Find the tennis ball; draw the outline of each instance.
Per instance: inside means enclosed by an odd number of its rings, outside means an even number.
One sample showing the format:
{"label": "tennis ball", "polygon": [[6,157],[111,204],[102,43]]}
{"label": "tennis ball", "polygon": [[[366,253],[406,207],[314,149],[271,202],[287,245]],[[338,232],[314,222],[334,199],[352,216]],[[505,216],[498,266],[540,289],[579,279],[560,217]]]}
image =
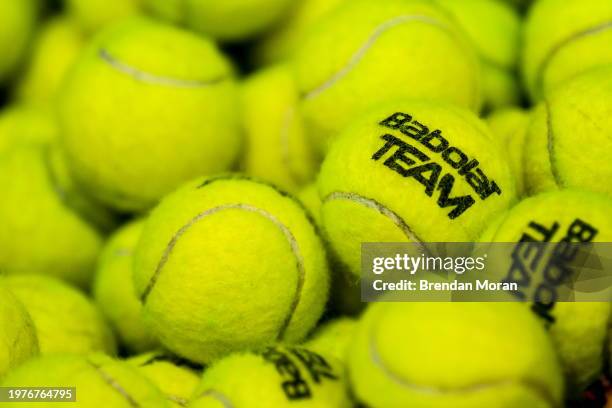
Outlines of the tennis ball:
{"label": "tennis ball", "polygon": [[352,407],[353,405],[345,389],[345,375],[343,365],[333,357],[323,355],[305,348],[279,346],[269,348],[260,353],[245,353],[235,354],[218,361],[206,370],[189,407],[194,408],[218,408],[231,406],[249,408],[265,406],[278,408],[298,406],[309,407]]}
{"label": "tennis ball", "polygon": [[53,148],[45,149],[31,147],[14,149],[11,153],[0,158],[0,185],[2,189],[2,199],[0,205],[0,269],[8,274],[29,273],[41,273],[56,276],[82,287],[89,285],[103,241],[102,231],[111,228],[113,220],[107,212],[90,201],[76,189],[67,176],[67,171],[59,151]]}
{"label": "tennis ball", "polygon": [[[162,393],[147,379],[128,363],[116,360],[100,353],[92,354],[87,356],[59,353],[47,355],[32,359],[11,372],[0,384],[4,387],[75,387],[77,405],[71,404],[83,408],[96,408],[102,406],[110,408],[129,408],[140,407],[163,408],[168,406]],[[42,404],[38,402],[21,402],[19,407],[33,408],[55,404]]]}
{"label": "tennis ball", "polygon": [[561,407],[563,383],[560,367],[549,338],[535,316],[518,303],[373,303],[358,324],[355,337],[349,348],[348,373],[353,391],[358,401],[368,406],[453,407]]}
{"label": "tennis ball", "polygon": [[242,120],[246,136],[246,150],[244,158],[244,169],[247,174],[264,179],[290,191],[295,191],[314,178],[317,165],[312,146],[305,133],[299,110],[299,96],[291,72],[284,66],[276,66],[260,71],[245,81],[242,91]]}
{"label": "tennis ball", "polygon": [[69,19],[65,17],[53,17],[40,30],[34,40],[32,55],[16,88],[16,96],[21,102],[43,104],[53,102],[63,79],[69,68],[74,62],[85,43],[84,37],[76,25]]}
{"label": "tennis ball", "polygon": [[348,317],[341,317],[326,323],[318,328],[303,346],[309,349],[326,355],[333,356],[340,361],[346,361],[348,345],[352,340],[356,330],[357,322],[355,319]]}
{"label": "tennis ball", "polygon": [[465,32],[475,49],[481,61],[482,65],[484,102],[487,109],[493,109],[518,103],[520,98],[520,87],[514,73],[517,66],[520,46],[521,20],[518,12],[501,0],[465,0],[459,2],[455,0],[435,0],[435,2],[448,12]]}
{"label": "tennis ball", "polygon": [[[526,199],[489,226],[480,239],[483,242],[557,242],[564,240],[571,242],[612,242],[612,199],[604,195],[576,190],[563,190],[542,194]],[[549,330],[562,361],[568,387],[570,392],[577,392],[589,385],[601,374],[606,346],[606,339],[610,317],[610,304],[593,302],[556,302],[550,311],[538,308],[534,309],[549,326]],[[536,288],[542,280],[533,278],[531,287]]]}
{"label": "tennis ball", "polygon": [[331,140],[357,117],[372,107],[391,99],[424,98],[451,102],[475,110],[479,109],[481,100],[479,63],[471,46],[452,20],[432,2],[419,2],[400,0],[356,0],[345,3],[321,21],[312,31],[297,50],[292,62],[302,99],[302,108],[306,127],[319,149],[325,153]]}
{"label": "tennis ball", "polygon": [[269,28],[283,17],[293,2],[289,0],[227,0],[214,2],[205,0],[145,0],[145,5],[152,14],[162,19],[183,25],[194,30],[224,41],[235,41],[244,40],[261,33]]}
{"label": "tennis ball", "polygon": [[37,0],[3,0],[0,4],[0,56],[0,83],[2,83],[15,73],[16,69],[23,60],[27,53],[30,41],[33,34],[38,15],[38,9],[39,5]]}
{"label": "tennis ball", "polygon": [[37,335],[34,325],[31,318],[23,306],[12,293],[7,290],[4,286],[0,286],[0,380],[8,372],[30,358],[38,354],[39,350]]}
{"label": "tennis ball", "polygon": [[515,185],[501,148],[499,138],[494,137],[485,124],[469,111],[452,105],[426,101],[400,101],[380,106],[357,121],[344,132],[333,146],[324,161],[318,179],[319,194],[322,200],[321,212],[324,231],[334,255],[353,275],[353,281],[361,275],[361,242],[462,242],[475,240],[485,227],[487,221],[507,208],[515,199]]}
{"label": "tennis ball", "polygon": [[312,217],[314,221],[317,226],[321,226],[321,221],[320,212],[322,203],[318,192],[316,183],[311,183],[303,188],[298,192],[297,197]]}
{"label": "tennis ball", "polygon": [[612,41],[612,3],[608,1],[594,0],[537,0],[531,7],[524,27],[524,44],[522,60],[522,71],[526,87],[533,101],[541,100],[548,92],[572,78],[593,68],[612,64],[612,49],[608,46]]}
{"label": "tennis ball", "polygon": [[64,0],[65,6],[70,17],[75,20],[83,31],[90,34],[94,33],[116,22],[139,13],[140,11],[142,0]]}
{"label": "tennis ball", "polygon": [[608,182],[612,177],[612,166],[608,164],[609,153],[612,149],[612,117],[610,113],[612,106],[612,67],[598,69],[574,79],[550,94],[534,111],[527,137],[528,142],[525,146],[524,167],[526,189],[531,194],[543,191],[561,188],[580,188],[612,195],[612,184]]}
{"label": "tennis ball", "polygon": [[105,322],[101,313],[85,295],[75,288],[54,278],[42,275],[15,275],[2,278],[4,283],[15,295],[25,307],[31,317],[37,332],[41,353],[77,353],[84,354],[95,351],[99,351],[111,354],[116,353],[116,345],[112,332]]}
{"label": "tennis ball", "polygon": [[99,200],[120,210],[139,211],[151,207],[164,195],[191,178],[224,170],[233,165],[239,153],[240,143],[238,96],[229,61],[220,53],[212,42],[185,31],[145,19],[135,18],[103,31],[80,56],[68,75],[60,96],[59,109],[62,137],[71,169],[77,181]]}
{"label": "tennis ball", "polygon": [[121,342],[127,349],[138,352],[150,350],[158,346],[157,341],[145,325],[142,318],[142,307],[135,290],[133,282],[133,261],[134,251],[142,230],[144,221],[138,220],[129,223],[124,226],[113,235],[106,244],[100,255],[98,266],[93,283],[93,298],[100,309],[113,327]]}
{"label": "tennis ball", "polygon": [[43,146],[55,143],[59,137],[59,130],[58,125],[52,110],[48,108],[20,104],[18,105],[11,105],[0,111],[0,156],[11,151],[16,147],[27,145],[39,146]]}
{"label": "tennis ball", "polygon": [[138,371],[146,377],[162,391],[167,397],[170,406],[175,407],[182,407],[186,406],[193,393],[200,381],[200,376],[201,368],[195,368],[192,364],[188,362],[161,352],[150,352],[129,358],[127,362],[138,369]]}
{"label": "tennis ball", "polygon": [[509,160],[510,167],[517,185],[517,192],[519,196],[523,195],[525,190],[524,183],[523,156],[530,119],[529,112],[519,108],[506,108],[492,113],[486,120],[490,127],[493,134],[499,137]]}
{"label": "tennis ball", "polygon": [[255,59],[261,64],[267,64],[276,63],[289,58],[293,51],[304,39],[313,26],[347,0],[300,0],[293,5],[285,18],[271,30],[257,43],[255,51]]}
{"label": "tennis ball", "polygon": [[324,248],[315,230],[298,201],[268,185],[237,176],[228,176],[191,182],[167,197],[151,214],[145,225],[135,256],[135,285],[142,302],[146,321],[164,346],[181,356],[200,363],[206,363],[231,352],[246,349],[259,349],[278,341],[293,343],[301,341],[315,325],[322,313],[327,300],[329,275]]}

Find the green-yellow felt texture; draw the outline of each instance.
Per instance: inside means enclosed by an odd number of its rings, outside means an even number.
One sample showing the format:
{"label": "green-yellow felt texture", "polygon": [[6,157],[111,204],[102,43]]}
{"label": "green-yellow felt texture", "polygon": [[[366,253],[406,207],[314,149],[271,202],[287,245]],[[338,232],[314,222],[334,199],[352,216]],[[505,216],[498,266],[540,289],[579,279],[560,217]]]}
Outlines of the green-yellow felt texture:
{"label": "green-yellow felt texture", "polygon": [[277,341],[300,342],[315,325],[322,313],[327,300],[329,275],[324,249],[313,225],[297,200],[268,185],[237,176],[227,176],[190,182],[166,198],[151,214],[145,225],[135,258],[135,287],[143,303],[146,322],[164,346],[181,356],[200,363],[207,363],[229,353],[246,349],[259,349]]}
{"label": "green-yellow felt texture", "polygon": [[107,226],[110,222],[106,213],[78,193],[67,177],[61,157],[56,149],[46,149],[30,147],[16,149],[0,159],[0,183],[3,192],[0,204],[0,269],[9,274],[28,273],[40,273],[55,276],[86,288],[90,283],[98,254],[101,249],[103,238],[97,227]]}
{"label": "green-yellow felt texture", "polygon": [[114,337],[102,314],[90,300],[79,290],[54,278],[42,275],[16,275],[2,278],[4,283],[15,295],[25,307],[31,317],[37,332],[41,354],[60,353],[85,354],[98,351],[113,355],[116,351],[116,345]]}
{"label": "green-yellow felt texture", "polygon": [[121,344],[129,350],[139,352],[152,350],[159,344],[144,323],[142,316],[142,307],[135,290],[133,282],[133,261],[135,248],[140,237],[144,222],[142,219],[128,223],[113,235],[106,244],[100,256],[93,284],[93,296],[98,306],[110,323],[117,334]]}
{"label": "green-yellow felt texture", "polygon": [[322,151],[326,152],[332,140],[351,122],[372,107],[386,101],[405,98],[434,99],[453,103],[477,111],[481,104],[481,78],[478,59],[469,41],[446,12],[431,2],[395,0],[370,1],[356,0],[345,3],[323,19],[309,34],[297,50],[292,61],[302,99],[302,106],[306,127]]}
{"label": "green-yellow felt texture", "polygon": [[461,242],[475,240],[485,227],[487,221],[510,206],[515,201],[515,185],[501,148],[499,138],[494,137],[484,122],[467,110],[450,105],[425,101],[406,101],[386,104],[363,116],[342,134],[325,159],[318,180],[319,193],[323,203],[321,211],[324,232],[336,257],[348,268],[355,278],[361,275],[361,242]]}
{"label": "green-yellow felt texture", "polygon": [[518,12],[501,0],[466,0],[462,1],[450,0],[434,0],[455,19],[457,23],[465,32],[475,49],[482,63],[483,88],[485,107],[491,109],[518,103],[520,93],[520,88],[514,72],[517,66],[520,48],[521,20]]}
{"label": "green-yellow felt texture", "polygon": [[612,149],[612,116],[610,112],[612,108],[612,67],[604,67],[589,72],[574,79],[550,94],[535,108],[526,139],[524,157],[524,166],[526,190],[532,195],[538,192],[566,188],[579,188],[612,195],[612,166],[608,164],[609,153]]}
{"label": "green-yellow felt texture", "polygon": [[[11,372],[0,384],[5,387],[75,387],[77,405],[73,403],[66,403],[67,406],[73,405],[82,408],[97,408],[102,405],[108,408],[132,408],[136,407],[159,408],[165,408],[169,407],[163,393],[151,382],[134,367],[127,363],[113,359],[105,355],[96,353],[85,356],[59,353],[47,355],[32,359]],[[20,402],[20,407],[29,408],[52,407],[57,406],[57,402]],[[0,403],[0,408],[13,407],[14,403]]]}
{"label": "green-yellow felt texture", "polygon": [[30,42],[35,30],[39,4],[38,0],[3,0],[0,4],[0,83],[4,83],[4,81],[13,75],[26,56]]}
{"label": "green-yellow felt texture", "polygon": [[252,75],[242,86],[242,121],[246,136],[246,147],[243,161],[245,173],[266,180],[290,191],[295,191],[314,178],[318,164],[310,141],[305,132],[299,108],[299,95],[296,85],[289,69],[282,65],[264,69]]}
{"label": "green-yellow felt texture", "polygon": [[531,6],[524,28],[524,43],[522,59],[522,71],[526,87],[533,101],[539,101],[550,91],[558,87],[570,79],[593,68],[612,64],[612,49],[608,46],[612,41],[612,3],[608,1],[594,0],[538,0]]}
{"label": "green-yellow felt texture", "polygon": [[77,22],[82,30],[89,34],[99,31],[112,24],[139,13],[140,11],[142,0],[63,0],[67,9],[69,16]]}
{"label": "green-yellow felt texture", "polygon": [[39,348],[36,330],[31,318],[25,308],[19,301],[5,286],[0,284],[0,381],[5,374],[25,361],[39,353]]}
{"label": "green-yellow felt texture", "polygon": [[22,76],[16,88],[16,97],[21,101],[26,103],[43,104],[54,102],[61,84],[67,72],[78,56],[85,44],[85,37],[73,21],[66,17],[54,17],[45,23],[37,34],[33,44],[32,53]]}
{"label": "green-yellow felt texture", "polygon": [[300,347],[277,346],[267,349],[260,353],[238,353],[227,357],[214,364],[205,371],[201,382],[194,393],[190,408],[222,408],[227,406],[246,408],[267,407],[288,408],[292,407],[319,408],[329,407],[346,408],[354,406],[346,390],[344,365],[335,358]]}
{"label": "green-yellow felt texture", "polygon": [[27,145],[42,146],[55,143],[59,137],[59,132],[58,125],[52,110],[46,107],[36,107],[29,105],[18,104],[5,107],[0,113],[0,156],[12,150],[16,147]]}
{"label": "green-yellow felt texture", "polygon": [[[577,190],[563,190],[542,194],[526,199],[490,225],[481,238],[481,242],[517,242],[521,240],[557,242],[565,238],[572,242],[580,241],[571,232],[574,224],[574,234],[583,236],[594,242],[612,242],[612,200],[604,195]],[[595,381],[602,371],[607,344],[606,339],[610,322],[610,304],[606,302],[557,302],[550,313],[554,319],[549,329],[562,362],[569,392],[574,395]],[[542,318],[543,323],[547,323],[548,319]],[[542,279],[532,279],[537,283]],[[592,228],[596,233],[592,235]],[[584,234],[577,232],[583,230]]]}
{"label": "green-yellow felt texture", "polygon": [[223,41],[238,41],[247,39],[263,32],[281,19],[288,11],[292,0],[225,0],[216,2],[207,0],[145,0],[146,7],[154,15],[165,20],[183,25],[189,28]]}
{"label": "green-yellow felt texture", "polygon": [[525,190],[524,183],[524,152],[526,139],[530,121],[530,117],[529,112],[519,108],[507,108],[494,112],[486,118],[493,134],[501,140],[509,159],[509,163],[515,180],[517,185],[517,192],[519,196],[523,195]]}
{"label": "green-yellow felt texture", "polygon": [[353,391],[358,401],[371,407],[459,408],[492,407],[518,408],[527,407],[550,408],[561,406],[563,383],[560,367],[549,338],[538,320],[520,303],[379,303],[372,304],[358,325],[357,332],[349,349],[348,373]]}
{"label": "green-yellow felt texture", "polygon": [[201,369],[197,369],[193,367],[186,362],[162,352],[151,352],[139,355],[129,358],[127,362],[138,369],[138,371],[154,383],[166,396],[170,406],[177,408],[186,406],[193,393],[200,381]]}
{"label": "green-yellow felt texture", "polygon": [[198,176],[225,170],[234,164],[240,149],[238,97],[229,61],[220,53],[212,41],[189,32],[144,18],[134,18],[105,30],[90,43],[68,75],[60,95],[59,112],[63,141],[71,169],[79,183],[100,200],[121,210],[131,211],[146,210],[183,182]]}

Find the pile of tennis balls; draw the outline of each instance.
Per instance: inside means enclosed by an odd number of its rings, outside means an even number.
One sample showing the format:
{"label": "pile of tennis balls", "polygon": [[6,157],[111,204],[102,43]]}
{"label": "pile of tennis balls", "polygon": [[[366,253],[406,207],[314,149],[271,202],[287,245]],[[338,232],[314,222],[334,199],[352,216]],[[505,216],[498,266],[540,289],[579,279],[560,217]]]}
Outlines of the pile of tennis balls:
{"label": "pile of tennis balls", "polygon": [[[365,303],[360,300],[361,242],[518,242],[527,236],[537,241],[612,242],[612,1],[593,0],[1,0],[0,13],[0,387],[76,387],[77,407],[306,407],[514,408],[603,407],[610,375],[611,303],[557,303],[546,315],[528,303]],[[56,403],[22,402],[21,407],[54,407]]]}

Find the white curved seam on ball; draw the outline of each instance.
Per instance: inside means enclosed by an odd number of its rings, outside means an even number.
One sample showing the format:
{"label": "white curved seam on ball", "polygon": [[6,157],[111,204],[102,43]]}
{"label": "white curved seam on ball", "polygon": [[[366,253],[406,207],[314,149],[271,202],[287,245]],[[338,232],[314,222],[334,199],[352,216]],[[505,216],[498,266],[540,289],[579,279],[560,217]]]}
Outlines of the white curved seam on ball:
{"label": "white curved seam on ball", "polygon": [[168,400],[169,400],[181,406],[187,406],[189,402],[186,398],[183,398],[179,396],[173,395],[167,395]]}
{"label": "white curved seam on ball", "polygon": [[235,408],[229,399],[229,398],[220,392],[212,389],[203,392],[197,399],[209,397],[214,399],[218,401],[222,404],[224,408]]}
{"label": "white curved seam on ball", "polygon": [[556,185],[561,188],[564,187],[564,183],[558,170],[556,164],[556,162],[554,134],[552,122],[552,117],[551,106],[547,100],[545,103],[546,118],[547,132],[547,152],[548,152],[551,174]]}
{"label": "white curved seam on ball", "polygon": [[235,203],[218,206],[205,211],[192,218],[188,223],[181,227],[173,237],[167,246],[159,262],[157,267],[142,296],[142,302],[145,303],[159,276],[170,256],[179,239],[194,225],[201,220],[210,215],[226,210],[237,209],[257,213],[272,222],[275,226],[279,228],[290,245],[292,253],[296,259],[298,274],[296,293],[290,306],[290,309],[278,332],[278,339],[282,339],[299,304],[304,283],[305,276],[304,263],[297,241],[287,226],[286,226],[273,215],[257,207],[242,203]]}
{"label": "white curved seam on ball", "polygon": [[549,66],[557,55],[563,48],[571,43],[607,30],[612,30],[612,21],[607,21],[596,26],[588,28],[582,31],[577,32],[562,40],[551,48],[545,56],[538,68],[536,73],[535,84],[536,89],[540,92],[544,92],[544,77]]}
{"label": "white curved seam on ball", "polygon": [[351,72],[355,67],[364,57],[369,50],[384,33],[400,25],[412,22],[421,22],[439,27],[448,32],[448,28],[434,19],[424,15],[403,15],[391,19],[383,23],[376,27],[370,36],[366,41],[350,59],[348,63],[321,85],[308,92],[304,97],[305,100],[313,99],[334,85]]}
{"label": "white curved seam on ball", "polygon": [[132,407],[141,407],[132,396],[111,376],[102,369],[102,367],[87,359],[88,364],[96,370],[96,371],[109,386],[123,396]]}
{"label": "white curved seam on ball", "polygon": [[467,385],[459,387],[441,387],[419,385],[411,382],[395,374],[384,364],[375,344],[375,336],[371,335],[368,342],[369,346],[370,356],[374,365],[378,367],[383,373],[387,377],[402,387],[421,394],[439,395],[448,394],[462,394],[479,392],[498,387],[519,385],[525,387],[547,403],[551,407],[558,407],[558,404],[553,395],[541,384],[528,378],[516,380],[496,380],[484,383]]}
{"label": "white curved seam on ball", "polygon": [[395,212],[377,201],[360,195],[355,193],[337,192],[333,192],[323,199],[323,203],[335,200],[345,200],[355,202],[365,207],[373,209],[393,222],[411,242],[418,244],[425,253],[430,253],[423,240],[421,240],[405,221]]}
{"label": "white curved seam on ball", "polygon": [[186,88],[197,88],[206,87],[217,84],[224,80],[226,76],[221,76],[208,80],[191,80],[160,76],[152,74],[129,65],[113,57],[109,52],[102,48],[99,52],[100,58],[107,63],[110,67],[139,81],[159,85]]}

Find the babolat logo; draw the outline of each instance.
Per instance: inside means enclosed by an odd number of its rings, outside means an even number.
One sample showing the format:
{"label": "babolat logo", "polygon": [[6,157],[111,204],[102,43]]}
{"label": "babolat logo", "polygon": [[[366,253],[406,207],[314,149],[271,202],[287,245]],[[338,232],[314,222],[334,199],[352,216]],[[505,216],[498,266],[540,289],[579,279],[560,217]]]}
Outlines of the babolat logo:
{"label": "babolat logo", "polygon": [[[380,137],[384,142],[383,146],[373,154],[372,159],[378,161],[385,158],[383,164],[404,177],[414,179],[424,186],[426,194],[432,198],[437,191],[437,203],[440,208],[453,208],[448,214],[449,219],[456,219],[476,203],[476,199],[485,200],[493,194],[501,195],[502,191],[495,181],[489,179],[485,173],[479,166],[479,161],[470,157],[460,149],[450,144],[449,140],[444,137],[441,130],[437,129],[430,131],[429,127],[413,119],[411,115],[404,113],[395,113],[379,123],[383,126],[398,131],[413,140],[408,142],[390,134],[385,134]],[[463,178],[476,194],[460,195],[453,195],[453,190],[458,177]],[[440,161],[447,163],[454,170],[452,174],[444,171]]]}
{"label": "babolat logo", "polygon": [[[532,285],[533,276],[541,276],[534,289],[532,310],[550,324],[555,321],[551,312],[558,299],[558,287],[571,279],[574,268],[584,262],[584,256],[588,256],[589,252],[588,244],[594,240],[598,233],[597,229],[583,220],[575,219],[564,232],[559,222],[553,222],[549,227],[534,221],[530,222],[518,243],[514,247],[512,255],[512,263],[504,282],[513,282],[518,284],[519,290],[512,293],[522,301],[529,299],[526,292]],[[563,234],[561,239],[551,247],[549,243],[554,242],[559,234]],[[546,250],[551,254],[545,254]]]}
{"label": "babolat logo", "polygon": [[339,377],[334,372],[333,368],[323,357],[318,354],[308,350],[300,348],[290,348],[286,349],[268,348],[262,355],[265,360],[273,364],[282,379],[281,387],[288,400],[295,401],[310,399],[313,397],[313,393],[312,386],[318,385],[327,380],[338,381]]}

